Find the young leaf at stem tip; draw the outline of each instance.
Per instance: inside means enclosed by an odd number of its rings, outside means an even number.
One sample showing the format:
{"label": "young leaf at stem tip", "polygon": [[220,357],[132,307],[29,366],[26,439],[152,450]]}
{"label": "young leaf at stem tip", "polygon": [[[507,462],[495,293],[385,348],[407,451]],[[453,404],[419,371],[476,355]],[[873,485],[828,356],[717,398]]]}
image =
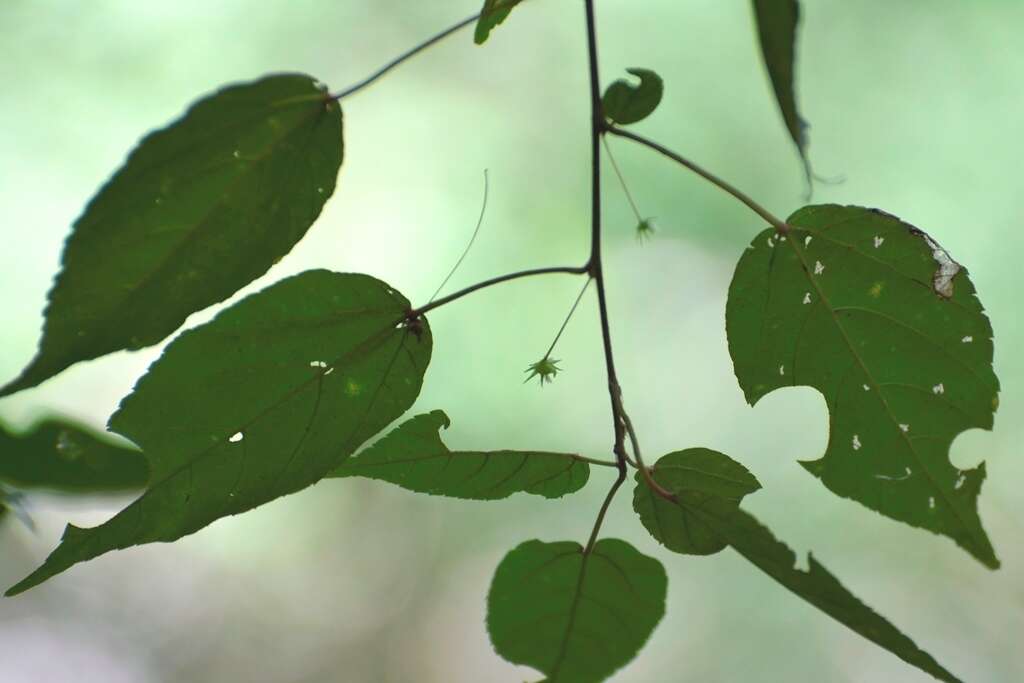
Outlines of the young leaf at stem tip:
{"label": "young leaf at stem tip", "polygon": [[605,117],[613,123],[625,125],[639,122],[651,114],[657,107],[663,97],[663,82],[660,76],[652,70],[640,68],[630,68],[625,71],[641,79],[637,86],[625,79],[616,80],[606,89],[602,101],[602,106]]}
{"label": "young leaf at stem tip", "polygon": [[509,662],[530,666],[546,674],[548,683],[598,683],[633,659],[664,615],[668,580],[661,562],[638,552],[629,543],[616,539],[601,539],[587,555],[579,543],[528,541],[509,552],[497,567],[487,598],[487,630],[497,653]]}
{"label": "young leaf at stem tip", "polygon": [[730,546],[751,563],[793,593],[854,631],[912,665],[947,683],[959,683],[958,679],[889,622],[858,599],[811,556],[807,571],[795,567],[796,555],[755,518],[738,507],[741,498],[756,489],[756,480],[740,465],[723,454],[705,449],[690,449],[661,457],[651,471],[653,479],[676,498],[670,501],[655,494],[639,474],[634,492],[634,508],[653,537],[672,551],[692,555],[702,547],[712,551]]}
{"label": "young leaf at stem tip", "polygon": [[180,120],[145,137],[114,176],[98,192],[75,223],[62,255],[62,268],[49,295],[42,339],[36,356],[19,377],[0,390],[0,396],[33,387],[75,363],[121,350],[136,350],[157,343],[178,328],[190,314],[225,299],[267,271],[303,237],[334,190],[343,154],[341,109],[317,80],[303,74],[282,74],[224,88],[194,103]]}
{"label": "young leaf at stem tip", "polygon": [[444,412],[437,410],[409,419],[356,457],[350,458],[327,476],[334,477],[363,477],[386,481],[412,491],[464,499],[485,500],[503,499],[519,491],[554,499],[580,490],[589,479],[589,465],[575,454],[562,453],[510,451],[450,451],[441,440],[439,430],[449,428],[450,420]]}
{"label": "young leaf at stem tip", "polygon": [[750,404],[779,387],[810,386],[823,393],[830,415],[829,443],[822,459],[800,463],[836,494],[857,501],[889,517],[949,537],[991,569],[1000,565],[978,515],[977,500],[985,474],[984,465],[963,471],[949,462],[949,447],[956,436],[970,428],[991,429],[1000,385],[993,371],[992,329],[965,269],[924,232],[881,211],[851,206],[807,206],[789,217],[790,233],[781,237],[771,228],[758,235],[739,260],[728,293],[726,316],[727,338],[736,376]]}
{"label": "young leaf at stem tip", "polygon": [[514,7],[523,0],[485,0],[474,33],[474,42],[478,45],[483,44],[489,37],[492,30],[505,21]]}
{"label": "young leaf at stem tip", "polygon": [[150,485],[142,496],[103,525],[88,529],[68,525],[60,545],[34,573],[6,593],[13,596],[69,568],[112,550],[147,543],[172,541],[197,531],[221,517],[242,513],[276,498],[303,489],[324,477],[362,444],[407,410],[418,394],[431,352],[431,333],[424,318],[416,331],[401,324],[410,308],[409,301],[385,283],[366,275],[313,270],[282,280],[222,311],[211,321],[177,337],[150,368],[110,420],[110,427],[142,447],[150,465]]}

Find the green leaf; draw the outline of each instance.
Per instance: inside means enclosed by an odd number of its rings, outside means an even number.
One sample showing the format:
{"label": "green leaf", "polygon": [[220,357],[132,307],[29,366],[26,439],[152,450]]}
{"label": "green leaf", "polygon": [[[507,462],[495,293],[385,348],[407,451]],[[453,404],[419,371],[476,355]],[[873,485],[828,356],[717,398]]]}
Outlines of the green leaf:
{"label": "green leaf", "polygon": [[[839,581],[811,556],[808,571],[795,568],[796,558],[792,550],[778,540],[750,514],[733,506],[707,504],[707,500],[727,500],[728,491],[741,496],[743,491],[750,492],[750,487],[741,485],[740,466],[723,454],[708,450],[689,481],[679,470],[680,453],[672,453],[660,459],[651,471],[654,480],[677,497],[675,503],[656,496],[638,475],[636,482],[634,505],[652,536],[674,551],[685,552],[672,547],[671,539],[686,538],[696,520],[706,532],[717,536],[722,547],[729,545],[754,565],[795,594],[854,631],[912,665],[941,680],[955,683],[959,680],[942,667],[927,653],[919,649],[913,641],[849,592]],[[708,472],[729,471],[737,481],[714,486],[694,485],[692,479],[703,481]],[[658,524],[652,525],[643,519],[645,510],[658,510]],[[702,498],[693,494],[694,488],[704,491],[720,491],[719,497]],[[712,464],[716,457],[718,466]]]}
{"label": "green leaf", "polygon": [[477,45],[483,44],[489,37],[492,30],[505,21],[514,7],[523,0],[485,0],[484,4],[475,28],[474,41]]}
{"label": "green leaf", "polygon": [[508,661],[533,667],[544,673],[550,683],[589,683],[603,680],[634,658],[664,614],[667,578],[661,563],[640,553],[627,543],[616,539],[601,539],[586,556],[581,545],[574,542],[545,543],[535,540],[525,542],[506,555],[496,570],[487,599],[487,627],[496,652]]}
{"label": "green leaf", "polygon": [[753,0],[753,6],[763,58],[787,129],[800,154],[808,179],[812,177],[806,150],[807,144],[806,123],[799,114],[795,98],[794,73],[796,42],[800,11],[798,0]]}
{"label": "green leaf", "polygon": [[832,491],[900,521],[948,536],[990,568],[999,565],[977,513],[977,500],[985,473],[984,466],[962,471],[949,462],[949,447],[957,434],[974,427],[991,429],[999,385],[992,368],[992,330],[966,271],[928,235],[890,215],[870,209],[829,205],[803,208],[788,219],[792,230],[787,240],[766,229],[740,258],[729,291],[726,318],[729,346],[737,377],[751,405],[778,387],[807,385],[823,393],[831,416],[827,451],[821,460],[801,463]]}
{"label": "green leaf", "polygon": [[471,452],[451,452],[441,440],[439,430],[450,426],[450,420],[444,412],[436,410],[408,420],[361,454],[346,461],[331,473],[332,477],[363,477],[390,482],[411,491],[473,500],[497,500],[521,491],[553,499],[577,491],[585,485],[589,476],[589,466],[575,454],[509,451]]}
{"label": "green leaf", "polygon": [[73,364],[124,349],[138,349],[157,343],[178,328],[189,314],[223,300],[264,273],[302,238],[332,193],[342,158],[342,119],[339,105],[309,75],[273,75],[251,83],[230,86],[195,103],[181,119],[143,139],[122,167],[94,197],[76,223],[64,249],[62,269],[49,296],[42,339],[36,357],[18,378],[0,390],[0,397],[36,385]]}
{"label": "green leaf", "polygon": [[150,463],[150,485],[145,494],[102,526],[84,530],[69,524],[60,545],[34,573],[7,592],[17,594],[74,565],[112,550],[145,543],[172,541],[198,530],[219,518],[240,513],[319,481],[359,446],[408,409],[418,394],[431,351],[431,336],[425,320],[414,326],[400,325],[410,307],[406,299],[384,283],[369,276],[313,270],[285,279],[221,312],[213,321],[178,336],[112,416],[110,426],[142,447]]}
{"label": "green leaf", "polygon": [[[738,507],[743,497],[760,489],[760,484],[745,467],[721,453],[706,448],[692,448],[671,453],[661,458],[656,465],[656,481],[677,496],[678,504],[653,495],[647,486],[636,486],[633,505],[643,524],[655,539],[674,552],[685,554],[705,555],[717,553],[728,545],[720,535],[706,524],[701,515],[692,513],[690,509],[709,513],[727,519]],[[638,472],[636,481],[640,484],[642,477]]]}
{"label": "green leaf", "polygon": [[19,489],[40,488],[72,493],[91,493],[123,491],[144,488],[148,478],[148,467],[140,451],[132,447],[118,443],[92,430],[62,419],[48,419],[38,423],[23,433],[17,435],[0,424],[0,481]]}
{"label": "green leaf", "polygon": [[641,79],[638,86],[625,79],[616,80],[606,90],[603,97],[602,104],[605,117],[614,123],[623,125],[635,123],[649,116],[657,107],[663,97],[663,82],[660,76],[652,70],[640,68],[630,68],[625,71]]}

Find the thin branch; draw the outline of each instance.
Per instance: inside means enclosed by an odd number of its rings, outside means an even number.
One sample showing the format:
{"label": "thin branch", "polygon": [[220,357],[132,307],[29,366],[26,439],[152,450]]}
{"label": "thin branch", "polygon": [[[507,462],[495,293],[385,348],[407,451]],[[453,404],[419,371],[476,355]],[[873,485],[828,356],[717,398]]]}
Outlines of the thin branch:
{"label": "thin branch", "polygon": [[672,502],[677,502],[677,497],[672,493],[665,489],[653,479],[650,469],[645,466],[640,450],[638,439],[628,414],[623,410],[621,414],[623,420],[629,437],[634,456],[636,459],[636,467],[640,471],[645,482],[656,494]]}
{"label": "thin branch", "polygon": [[545,359],[549,358],[566,327],[569,321],[572,317],[589,285],[593,278],[588,278],[576,299],[549,348],[543,358]]}
{"label": "thin branch", "polygon": [[616,161],[606,138],[602,136],[602,140],[609,160],[622,188],[630,206],[638,222],[641,223],[643,219],[634,200],[621,171]]}
{"label": "thin branch", "polygon": [[610,505],[618,490],[626,479],[626,469],[620,461],[619,472],[616,479],[605,498],[600,509],[586,546],[583,552],[584,556],[589,555],[593,548],[597,540],[602,525]]}
{"label": "thin branch", "polygon": [[499,276],[477,283],[415,309],[410,310],[405,316],[405,320],[413,320],[430,311],[476,291],[501,283],[521,278],[539,275],[558,273],[563,273],[581,275],[589,272],[589,266],[585,265],[579,267],[565,266],[538,268],[519,271]]}
{"label": "thin branch", "polygon": [[573,459],[595,465],[616,468],[619,466],[616,462],[586,457],[576,454],[572,454]]}
{"label": "thin branch", "polygon": [[368,77],[335,95],[329,96],[335,100],[340,100],[370,85],[393,69],[412,57],[454,33],[473,23],[479,18],[480,14],[478,13],[462,20],[407,51],[394,59]]}
{"label": "thin branch", "polygon": [[614,135],[632,140],[658,152],[694,172],[734,197],[744,204],[775,228],[779,233],[784,234],[789,232],[789,226],[747,195],[724,180],[704,169],[693,162],[670,150],[656,142],[635,133],[610,125],[606,125],[604,130]]}
{"label": "thin branch", "polygon": [[484,188],[483,201],[477,223],[470,239],[463,252],[450,271],[430,298],[428,303],[433,301],[455,273],[468,254],[474,243],[479,233],[483,220],[486,211],[489,191],[488,169],[484,169]]}

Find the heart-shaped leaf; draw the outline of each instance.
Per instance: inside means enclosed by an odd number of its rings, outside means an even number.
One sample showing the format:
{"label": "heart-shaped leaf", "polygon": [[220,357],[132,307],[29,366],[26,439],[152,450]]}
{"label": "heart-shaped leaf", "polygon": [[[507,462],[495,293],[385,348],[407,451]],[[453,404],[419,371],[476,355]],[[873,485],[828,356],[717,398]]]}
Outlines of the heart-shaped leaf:
{"label": "heart-shaped leaf", "polygon": [[[705,448],[693,448],[664,455],[651,470],[655,480],[665,488],[675,494],[677,501],[672,501],[653,495],[647,486],[636,486],[634,498],[634,509],[651,535],[668,548],[678,553],[701,555],[714,554],[728,545],[717,532],[707,526],[700,514],[694,514],[691,510],[701,511],[726,519],[737,509],[743,497],[760,489],[760,484],[745,467],[721,453]],[[638,472],[635,480],[640,483],[643,476]]]}
{"label": "heart-shaped leaf", "polygon": [[625,79],[616,80],[606,89],[602,101],[602,106],[605,117],[614,123],[623,125],[635,123],[649,116],[658,107],[663,95],[663,82],[660,76],[652,70],[641,68],[630,68],[625,71],[641,79],[637,86]]}
{"label": "heart-shaped leaf", "polygon": [[508,661],[533,667],[544,673],[549,683],[595,683],[603,680],[634,658],[664,614],[667,578],[661,563],[640,553],[627,543],[616,539],[601,539],[587,555],[577,542],[546,543],[536,540],[525,542],[506,555],[496,570],[487,599],[487,627],[496,651]]}
{"label": "heart-shaped leaf", "polygon": [[142,378],[111,419],[111,428],[141,445],[150,463],[151,481],[144,495],[103,525],[88,530],[69,525],[60,545],[39,569],[7,592],[17,594],[76,564],[112,550],[145,543],[173,541],[227,515],[237,514],[315,483],[342,462],[356,448],[406,411],[418,395],[431,350],[431,335],[424,320],[411,327],[401,324],[410,308],[407,300],[386,284],[369,276],[316,270],[285,279],[221,312],[213,321],[180,335]]}
{"label": "heart-shaped leaf", "polygon": [[445,412],[436,410],[408,420],[361,454],[347,460],[329,475],[333,477],[364,477],[386,481],[416,492],[476,500],[495,500],[505,498],[517,492],[524,492],[549,498],[557,498],[581,489],[589,478],[589,465],[575,454],[518,451],[452,452],[441,442],[439,430],[451,424]]}
{"label": "heart-shaped leaf", "polygon": [[228,87],[195,103],[181,119],[143,139],[122,167],[95,196],[75,224],[63,253],[63,266],[50,293],[38,355],[18,378],[0,390],[0,396],[34,386],[73,364],[124,349],[138,349],[157,343],[178,328],[189,314],[225,299],[267,271],[302,238],[332,193],[342,158],[342,118],[339,104],[330,99],[324,87],[308,76],[288,73]]}
{"label": "heart-shaped leaf", "polygon": [[890,215],[864,208],[829,205],[806,207],[789,217],[790,235],[778,236],[770,229],[759,234],[740,259],[729,290],[726,320],[729,345],[737,377],[751,405],[778,387],[806,385],[823,393],[830,413],[830,439],[823,459],[802,464],[831,490],[900,521],[948,536],[990,568],[999,564],[978,516],[977,499],[985,475],[984,466],[962,471],[949,462],[949,448],[955,436],[972,427],[991,428],[999,386],[992,368],[992,330],[967,273],[930,236]]}

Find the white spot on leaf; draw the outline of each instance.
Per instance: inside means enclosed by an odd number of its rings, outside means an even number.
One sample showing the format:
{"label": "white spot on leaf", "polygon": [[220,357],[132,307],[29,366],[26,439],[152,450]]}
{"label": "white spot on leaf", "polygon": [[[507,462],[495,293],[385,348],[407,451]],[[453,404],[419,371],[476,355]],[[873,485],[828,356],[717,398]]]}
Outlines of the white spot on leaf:
{"label": "white spot on leaf", "polygon": [[244,434],[241,432],[237,432],[228,439],[232,443],[238,443],[244,439]]}
{"label": "white spot on leaf", "polygon": [[961,474],[958,478],[954,485],[954,489],[958,490],[962,487],[966,480],[966,475]]}
{"label": "white spot on leaf", "polygon": [[857,434],[854,434],[852,440],[852,446],[855,451],[861,449],[862,445]]}
{"label": "white spot on leaf", "polygon": [[911,476],[912,472],[910,468],[906,466],[905,470],[905,474],[898,476],[891,476],[879,474],[873,476],[877,479],[893,481],[902,481],[907,479]]}
{"label": "white spot on leaf", "polygon": [[901,431],[905,433],[909,432],[909,424],[899,424],[899,427]]}
{"label": "white spot on leaf", "polygon": [[780,365],[779,368],[779,374],[780,376],[784,376],[785,374],[785,370],[784,365]]}
{"label": "white spot on leaf", "polygon": [[810,304],[812,301],[810,292],[806,292],[802,302],[805,305]]}
{"label": "white spot on leaf", "polygon": [[943,383],[940,383],[932,387],[932,389],[933,393],[937,395],[940,394],[944,394],[944,387]]}
{"label": "white spot on leaf", "polygon": [[809,245],[812,239],[812,235],[808,235],[805,237],[804,244],[805,242],[805,247]]}
{"label": "white spot on leaf", "polygon": [[876,235],[875,237],[874,235],[874,246],[876,249],[880,247],[883,243],[885,238]]}
{"label": "white spot on leaf", "polygon": [[972,343],[973,341],[973,337],[969,335],[968,336],[964,336],[961,341],[963,342],[961,343]]}
{"label": "white spot on leaf", "polygon": [[929,497],[929,508],[930,510],[934,510],[936,506],[935,498],[933,497]]}
{"label": "white spot on leaf", "polygon": [[869,385],[865,384],[862,385],[864,391],[869,391],[870,389]]}
{"label": "white spot on leaf", "polygon": [[819,261],[816,261],[814,269],[814,275],[820,275],[825,270],[825,266]]}

